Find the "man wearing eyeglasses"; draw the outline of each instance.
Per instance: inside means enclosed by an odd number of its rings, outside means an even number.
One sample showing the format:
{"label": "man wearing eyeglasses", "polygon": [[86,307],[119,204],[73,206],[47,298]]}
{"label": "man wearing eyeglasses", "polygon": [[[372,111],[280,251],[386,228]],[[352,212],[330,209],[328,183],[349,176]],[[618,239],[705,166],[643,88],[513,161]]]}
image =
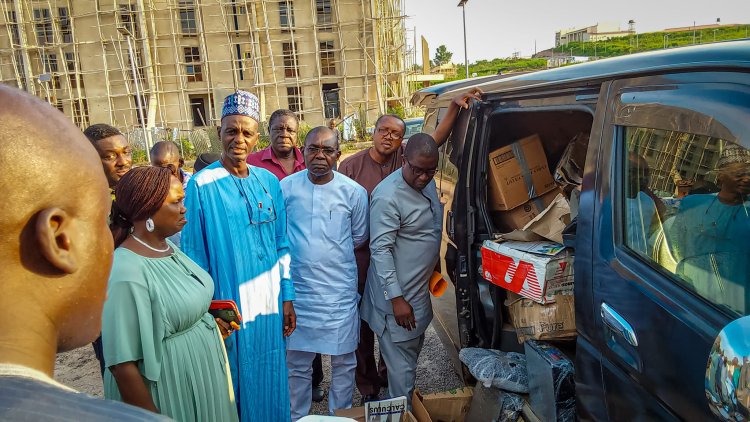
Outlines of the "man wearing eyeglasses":
{"label": "man wearing eyeglasses", "polygon": [[[402,143],[406,128],[405,122],[397,115],[387,114],[377,119],[373,136],[373,146],[349,157],[340,164],[339,171],[364,187],[370,196],[379,183],[401,167],[401,160],[404,153]],[[387,368],[382,358],[377,367],[374,354],[374,335],[367,323],[363,322],[360,329],[360,343],[357,350],[357,386],[362,396],[362,403],[378,399],[380,389],[387,386]],[[432,135],[438,146],[447,140],[460,110],[468,107],[471,100],[479,100],[482,93],[478,88],[454,97],[445,115]],[[355,251],[358,269],[358,288],[361,295],[364,291],[370,259],[370,250],[367,244]]]}
{"label": "man wearing eyeglasses", "polygon": [[209,165],[191,178],[186,193],[187,223],[182,232],[182,250],[211,275],[215,283],[214,299],[233,299],[239,307],[242,318],[241,330],[224,340],[241,421],[288,421],[290,417],[289,391],[286,364],[286,346],[284,337],[291,335],[297,325],[293,302],[295,294],[290,274],[290,257],[287,233],[287,220],[279,180],[270,171],[247,164],[247,156],[257,142],[259,134],[259,102],[256,96],[244,91],[239,91],[225,98],[219,132],[222,148],[221,160]]}
{"label": "man wearing eyeglasses", "polygon": [[442,230],[442,208],[437,193],[434,177],[438,163],[438,147],[430,135],[420,133],[411,137],[402,158],[402,167],[382,181],[372,192],[370,211],[370,242],[371,260],[361,307],[361,316],[377,336],[381,352],[388,368],[388,389],[390,397],[406,396],[410,407],[416,372],[417,360],[424,341],[424,333],[432,319],[432,309],[428,287],[428,281],[438,262]]}
{"label": "man wearing eyeglasses", "polygon": [[[249,155],[247,160],[248,164],[268,170],[276,176],[279,181],[292,174],[306,169],[305,162],[302,152],[297,146],[297,139],[299,120],[296,114],[290,110],[280,109],[273,112],[269,119],[270,143],[268,147]],[[312,393],[313,401],[318,402],[323,400],[325,393],[321,385],[324,378],[323,373],[321,356],[317,354],[313,363],[313,374]]]}
{"label": "man wearing eyeglasses", "polygon": [[359,323],[357,283],[357,267],[354,255],[354,248],[366,243],[368,236],[368,200],[366,190],[351,179],[333,170],[333,165],[341,154],[337,136],[331,129],[321,126],[311,130],[305,139],[304,156],[307,169],[282,179],[281,185],[288,216],[288,229],[292,259],[291,270],[296,293],[295,310],[298,318],[297,329],[289,338],[287,349],[292,421],[296,421],[309,413],[311,404],[312,364],[316,354],[330,354],[332,373],[329,400],[329,412],[332,416],[335,409],[352,407],[356,362],[355,352],[359,337]]}

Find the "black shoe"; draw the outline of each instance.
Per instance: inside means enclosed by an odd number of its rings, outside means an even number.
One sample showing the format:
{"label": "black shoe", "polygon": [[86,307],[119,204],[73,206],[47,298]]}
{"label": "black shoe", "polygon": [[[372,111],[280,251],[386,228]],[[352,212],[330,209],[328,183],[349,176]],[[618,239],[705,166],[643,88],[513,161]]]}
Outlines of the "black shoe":
{"label": "black shoe", "polygon": [[315,402],[319,402],[323,401],[325,392],[324,391],[322,387],[318,386],[319,387],[313,387],[312,392],[312,400]]}
{"label": "black shoe", "polygon": [[361,405],[362,406],[364,406],[366,402],[378,401],[379,399],[378,395],[377,394],[373,394],[371,395],[366,395],[362,396]]}

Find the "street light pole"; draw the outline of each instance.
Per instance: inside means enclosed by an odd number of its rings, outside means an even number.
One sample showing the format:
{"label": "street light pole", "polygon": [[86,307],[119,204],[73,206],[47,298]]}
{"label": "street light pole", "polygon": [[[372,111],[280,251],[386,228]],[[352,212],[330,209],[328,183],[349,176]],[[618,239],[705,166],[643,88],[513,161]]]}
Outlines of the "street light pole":
{"label": "street light pole", "polygon": [[140,91],[139,80],[136,68],[135,57],[131,40],[133,36],[131,32],[126,27],[117,27],[118,31],[125,37],[128,47],[128,51],[130,59],[132,75],[134,82],[136,94],[137,115],[140,123],[144,138],[146,159],[150,162],[150,138],[149,133],[147,133],[143,110],[142,107],[142,100]]}
{"label": "street light pole", "polygon": [[468,63],[467,44],[466,30],[465,9],[465,5],[469,0],[461,0],[457,6],[462,8],[463,20],[463,36],[464,40],[465,62],[465,67],[466,79],[470,78],[469,77],[469,67]]}

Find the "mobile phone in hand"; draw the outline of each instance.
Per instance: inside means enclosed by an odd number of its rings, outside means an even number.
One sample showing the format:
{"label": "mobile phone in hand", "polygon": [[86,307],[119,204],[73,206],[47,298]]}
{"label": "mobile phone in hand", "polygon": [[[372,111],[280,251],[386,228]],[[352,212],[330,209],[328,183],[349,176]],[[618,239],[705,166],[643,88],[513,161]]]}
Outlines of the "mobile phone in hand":
{"label": "mobile phone in hand", "polygon": [[234,322],[239,325],[241,325],[242,318],[236,303],[232,300],[212,300],[208,311],[213,317],[221,319],[228,323]]}

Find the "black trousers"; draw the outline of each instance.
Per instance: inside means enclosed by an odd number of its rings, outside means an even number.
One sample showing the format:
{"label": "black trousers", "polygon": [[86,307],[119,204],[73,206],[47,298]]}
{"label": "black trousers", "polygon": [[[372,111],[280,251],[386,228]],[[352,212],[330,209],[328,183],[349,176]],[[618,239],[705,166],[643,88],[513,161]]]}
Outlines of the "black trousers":
{"label": "black trousers", "polygon": [[323,370],[322,365],[322,358],[321,354],[316,354],[312,364],[312,387],[317,389],[322,382],[324,378]]}
{"label": "black trousers", "polygon": [[101,334],[92,344],[97,360],[99,361],[102,378],[104,374],[105,364],[103,356],[103,350],[102,339]]}

